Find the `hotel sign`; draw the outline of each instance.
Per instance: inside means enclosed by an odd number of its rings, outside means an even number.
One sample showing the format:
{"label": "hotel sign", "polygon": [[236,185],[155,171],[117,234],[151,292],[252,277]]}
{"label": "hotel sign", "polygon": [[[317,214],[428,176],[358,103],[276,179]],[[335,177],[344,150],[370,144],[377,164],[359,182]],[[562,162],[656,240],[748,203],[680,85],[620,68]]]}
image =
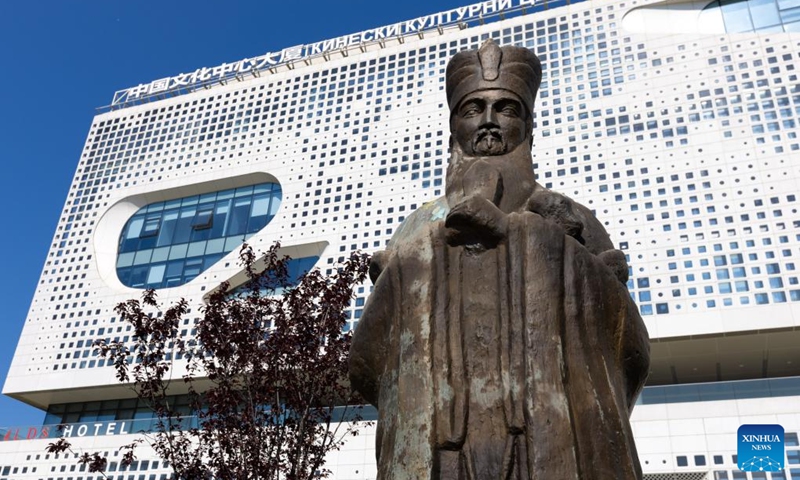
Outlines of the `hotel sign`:
{"label": "hotel sign", "polygon": [[326,54],[330,52],[351,47],[443,27],[450,26],[503,13],[534,6],[537,0],[489,0],[483,2],[421,17],[411,20],[335,38],[311,44],[300,45],[231,63],[225,63],[219,66],[210,68],[201,68],[191,73],[185,73],[118,91],[114,95],[112,106],[138,100],[163,93],[210,84],[216,82],[224,83],[227,79],[238,78],[249,73],[257,76],[262,71],[295,61]]}
{"label": "hotel sign", "polygon": [[151,430],[152,419],[140,420],[90,422],[73,424],[66,424],[61,426],[51,425],[7,428],[0,432],[0,441],[6,442],[11,441],[40,439],[69,438],[82,437],[123,435],[144,430],[147,431]]}
{"label": "hotel sign", "polygon": [[58,429],[53,426],[44,426],[36,427],[32,426],[30,427],[14,427],[6,429],[0,433],[0,441],[5,441],[28,440],[37,439],[56,438],[60,435],[52,435]]}

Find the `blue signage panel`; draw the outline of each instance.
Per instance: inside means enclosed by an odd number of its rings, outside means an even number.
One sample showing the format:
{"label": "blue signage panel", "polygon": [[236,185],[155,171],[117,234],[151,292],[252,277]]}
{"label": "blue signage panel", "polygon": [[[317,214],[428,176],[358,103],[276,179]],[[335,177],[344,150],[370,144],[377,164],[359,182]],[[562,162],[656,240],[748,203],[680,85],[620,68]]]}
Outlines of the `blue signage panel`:
{"label": "blue signage panel", "polygon": [[772,472],[782,471],[784,467],[784,428],[779,425],[764,425],[748,424],[740,426],[737,433],[738,447],[737,463],[740,470],[753,472],[757,471]]}

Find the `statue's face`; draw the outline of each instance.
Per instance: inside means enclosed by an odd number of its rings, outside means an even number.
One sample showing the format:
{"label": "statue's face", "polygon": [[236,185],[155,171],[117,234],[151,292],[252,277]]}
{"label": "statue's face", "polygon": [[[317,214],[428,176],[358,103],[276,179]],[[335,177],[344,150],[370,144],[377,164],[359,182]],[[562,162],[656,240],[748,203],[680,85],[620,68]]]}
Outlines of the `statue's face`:
{"label": "statue's face", "polygon": [[451,133],[466,154],[476,156],[488,156],[503,155],[513,150],[528,138],[528,113],[520,98],[512,92],[500,88],[475,92],[465,96],[451,116]]}

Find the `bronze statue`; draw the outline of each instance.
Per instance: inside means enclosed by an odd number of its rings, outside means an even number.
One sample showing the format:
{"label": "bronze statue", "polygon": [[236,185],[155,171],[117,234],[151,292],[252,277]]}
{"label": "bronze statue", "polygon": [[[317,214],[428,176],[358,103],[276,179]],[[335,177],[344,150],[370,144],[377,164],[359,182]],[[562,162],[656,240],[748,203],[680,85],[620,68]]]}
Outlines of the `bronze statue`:
{"label": "bronze statue", "polygon": [[614,248],[605,230],[588,209],[535,183],[531,154],[533,106],[542,75],[539,59],[524,47],[499,47],[490,39],[477,51],[460,52],[449,61],[446,77],[451,133],[451,156],[447,173],[446,196],[417,209],[399,228],[386,251],[375,254],[370,272],[374,285],[353,340],[350,363],[352,384],[379,410],[377,438],[378,479],[479,479],[641,479],[641,470],[628,418],[649,371],[649,342],[646,329],[625,286],[629,272],[624,254]]}

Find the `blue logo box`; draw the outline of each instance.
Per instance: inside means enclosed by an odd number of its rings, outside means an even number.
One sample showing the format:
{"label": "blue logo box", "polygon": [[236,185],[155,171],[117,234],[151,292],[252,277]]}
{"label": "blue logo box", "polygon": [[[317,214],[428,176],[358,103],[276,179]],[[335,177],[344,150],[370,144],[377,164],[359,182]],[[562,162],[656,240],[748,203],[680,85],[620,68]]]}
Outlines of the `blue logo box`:
{"label": "blue logo box", "polygon": [[737,433],[738,449],[737,461],[739,470],[754,472],[758,471],[771,472],[776,472],[784,469],[784,428],[779,425],[759,425],[749,424],[740,426]]}

